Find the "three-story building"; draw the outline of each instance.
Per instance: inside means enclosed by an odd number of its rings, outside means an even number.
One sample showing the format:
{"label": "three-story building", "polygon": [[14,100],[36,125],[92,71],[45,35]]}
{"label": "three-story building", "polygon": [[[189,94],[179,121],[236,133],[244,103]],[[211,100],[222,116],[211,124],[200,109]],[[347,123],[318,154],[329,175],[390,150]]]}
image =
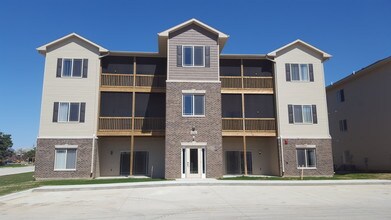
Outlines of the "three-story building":
{"label": "three-story building", "polygon": [[139,52],[110,51],[76,34],[71,34],[38,48],[38,52],[46,56],[40,127],[37,147],[36,178],[83,178],[107,176],[129,176],[138,175],[169,178],[216,178],[225,175],[257,175],[298,176],[303,169],[305,175],[332,175],[333,171],[330,135],[328,131],[327,109],[324,82],[323,62],[329,59],[330,55],[302,41],[298,40],[267,54],[221,54],[229,36],[195,19],[192,19],[158,34],[159,52]]}

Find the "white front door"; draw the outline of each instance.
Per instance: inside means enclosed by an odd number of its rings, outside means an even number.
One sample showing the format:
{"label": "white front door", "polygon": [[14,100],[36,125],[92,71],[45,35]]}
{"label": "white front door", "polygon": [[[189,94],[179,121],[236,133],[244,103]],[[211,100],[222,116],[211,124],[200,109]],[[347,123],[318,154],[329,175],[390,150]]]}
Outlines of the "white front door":
{"label": "white front door", "polygon": [[205,164],[205,148],[203,147],[188,147],[182,149],[182,177],[185,178],[205,178],[206,169]]}

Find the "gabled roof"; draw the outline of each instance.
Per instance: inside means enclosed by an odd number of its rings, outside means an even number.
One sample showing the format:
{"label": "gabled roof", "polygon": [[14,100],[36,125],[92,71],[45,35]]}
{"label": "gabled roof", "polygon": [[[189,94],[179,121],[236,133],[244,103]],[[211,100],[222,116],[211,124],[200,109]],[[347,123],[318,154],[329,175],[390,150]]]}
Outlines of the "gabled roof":
{"label": "gabled roof", "polygon": [[331,90],[336,87],[338,87],[338,86],[351,81],[367,74],[371,73],[371,69],[372,70],[386,64],[391,62],[391,56],[390,56],[383,59],[377,61],[353,73],[326,87],[326,90]]}
{"label": "gabled roof", "polygon": [[165,53],[167,49],[167,41],[169,34],[175,31],[185,27],[189,25],[194,24],[199,26],[217,35],[218,37],[218,42],[220,46],[220,51],[222,50],[229,36],[229,35],[226,34],[217,30],[218,29],[213,28],[202,22],[194,18],[191,19],[173,27],[162,32],[158,33],[159,48],[159,52],[161,53]]}
{"label": "gabled roof", "polygon": [[97,44],[75,33],[72,33],[49,43],[37,48],[38,52],[42,54],[45,54],[47,50],[48,47],[55,44],[70,38],[74,37],[79,38],[79,39],[88,43],[98,48],[99,50],[99,52],[108,52],[108,50]]}
{"label": "gabled roof", "polygon": [[275,57],[277,53],[278,52],[284,49],[296,44],[300,44],[305,46],[321,54],[322,54],[323,58],[323,62],[324,61],[332,57],[331,55],[309,44],[299,39],[296,40],[288,44],[273,51],[267,54],[269,56]]}

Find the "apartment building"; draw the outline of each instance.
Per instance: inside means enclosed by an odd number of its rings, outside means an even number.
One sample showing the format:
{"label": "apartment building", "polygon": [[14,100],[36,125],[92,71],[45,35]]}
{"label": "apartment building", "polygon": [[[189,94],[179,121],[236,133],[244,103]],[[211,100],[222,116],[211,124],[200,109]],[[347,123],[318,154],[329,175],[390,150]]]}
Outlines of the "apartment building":
{"label": "apartment building", "polygon": [[390,147],[391,137],[388,132],[391,130],[391,118],[389,114],[391,111],[391,57],[387,57],[372,64],[326,87],[329,114],[330,128],[330,132],[333,138],[332,144],[333,148],[333,155],[335,167],[339,170],[356,171],[391,171],[391,149]]}
{"label": "apartment building", "polygon": [[89,178],[111,176],[133,176],[137,175],[172,179],[179,178],[217,178],[226,175],[253,175],[298,176],[303,169],[305,175],[328,176],[333,174],[331,139],[329,134],[323,64],[330,55],[300,40],[295,41],[267,54],[222,54],[223,49],[230,36],[195,19],[191,19],[158,34],[158,52],[111,51],[74,33],[40,47],[38,51],[45,56],[45,67],[39,136],[37,140],[36,178]]}

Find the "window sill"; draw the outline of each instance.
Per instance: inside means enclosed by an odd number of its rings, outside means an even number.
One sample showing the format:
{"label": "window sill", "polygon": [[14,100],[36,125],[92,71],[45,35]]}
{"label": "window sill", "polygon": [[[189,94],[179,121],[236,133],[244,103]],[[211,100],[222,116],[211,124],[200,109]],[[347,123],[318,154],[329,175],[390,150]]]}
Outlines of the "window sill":
{"label": "window sill", "polygon": [[203,115],[182,115],[182,117],[196,118],[204,118],[207,116]]}
{"label": "window sill", "polygon": [[76,169],[54,169],[55,172],[64,172],[62,171],[69,172],[76,171]]}
{"label": "window sill", "polygon": [[82,76],[78,77],[68,77],[60,76],[62,77],[57,77],[55,78],[68,79],[83,79],[83,77]]}
{"label": "window sill", "polygon": [[314,167],[297,167],[297,169],[302,170],[300,169],[307,170],[314,170],[318,168]]}
{"label": "window sill", "polygon": [[197,68],[201,68],[205,67],[205,65],[201,66],[188,66],[182,65],[182,67],[187,68],[192,68],[193,67]]}
{"label": "window sill", "polygon": [[296,83],[310,83],[314,81],[311,81],[307,80],[309,81],[305,80],[292,80],[287,82]]}
{"label": "window sill", "polygon": [[295,125],[314,125],[314,123],[292,123]]}
{"label": "window sill", "polygon": [[82,124],[78,121],[57,121],[59,122],[55,122],[53,123],[67,124]]}

